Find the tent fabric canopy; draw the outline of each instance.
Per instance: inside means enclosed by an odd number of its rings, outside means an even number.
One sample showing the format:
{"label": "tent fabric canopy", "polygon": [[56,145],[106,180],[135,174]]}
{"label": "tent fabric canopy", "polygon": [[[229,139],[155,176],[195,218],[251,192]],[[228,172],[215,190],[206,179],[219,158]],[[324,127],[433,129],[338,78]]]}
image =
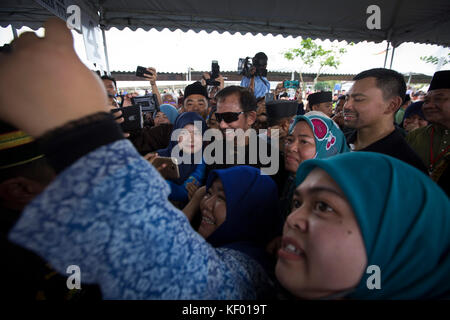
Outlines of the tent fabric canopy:
{"label": "tent fabric canopy", "polygon": [[[450,0],[419,0],[415,1],[397,0],[349,0],[345,1],[325,0],[316,1],[308,0],[282,0],[272,1],[250,0],[245,1],[235,0],[212,2],[208,0],[99,0],[95,1],[81,0],[66,1],[67,4],[79,2],[84,10],[89,10],[91,14],[100,12],[99,22],[106,30],[115,27],[119,29],[129,28],[133,30],[140,28],[147,30],[154,28],[158,30],[164,29],[188,31],[189,30],[210,32],[214,31],[235,33],[268,34],[287,36],[297,36],[335,40],[380,42],[386,40],[397,46],[404,42],[426,43],[450,46]],[[4,27],[12,23],[16,27],[26,26],[37,28],[52,14],[32,0],[3,0],[0,5],[0,25]],[[368,7],[374,4],[380,6],[381,30],[368,30],[366,23],[371,14],[366,12]]]}

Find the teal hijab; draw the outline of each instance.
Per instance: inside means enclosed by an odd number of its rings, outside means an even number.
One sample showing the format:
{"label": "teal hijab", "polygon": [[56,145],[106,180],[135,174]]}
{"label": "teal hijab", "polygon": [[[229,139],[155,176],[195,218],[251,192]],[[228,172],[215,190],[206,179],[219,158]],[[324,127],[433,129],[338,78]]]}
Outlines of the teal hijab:
{"label": "teal hijab", "polygon": [[353,209],[363,237],[368,260],[368,266],[375,265],[379,266],[381,271],[381,289],[368,290],[366,281],[374,272],[364,272],[360,284],[346,297],[356,299],[437,299],[450,297],[450,205],[448,197],[431,179],[415,168],[399,160],[383,154],[367,152],[354,152],[342,154],[325,160],[308,160],[300,165],[296,178],[297,187],[316,166],[323,169],[335,180],[345,194]]}
{"label": "teal hijab", "polygon": [[295,125],[300,121],[306,121],[313,131],[316,147],[316,153],[314,159],[324,159],[340,153],[349,152],[350,150],[346,142],[345,136],[336,123],[331,119],[320,112],[316,112],[312,111],[304,115],[298,115],[294,117],[293,121],[290,125],[289,134],[293,132]]}

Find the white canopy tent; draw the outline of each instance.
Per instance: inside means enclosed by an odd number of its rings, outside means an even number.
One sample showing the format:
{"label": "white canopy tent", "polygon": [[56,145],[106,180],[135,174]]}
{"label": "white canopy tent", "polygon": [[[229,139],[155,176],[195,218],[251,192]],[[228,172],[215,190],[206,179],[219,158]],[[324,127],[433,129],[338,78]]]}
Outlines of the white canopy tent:
{"label": "white canopy tent", "polygon": [[[114,27],[121,29],[128,27],[133,30],[140,28],[147,30],[154,28],[160,30],[167,28],[171,30],[181,29],[183,31],[193,30],[197,32],[201,30],[236,33],[268,34],[288,36],[297,36],[335,40],[381,42],[385,40],[395,48],[404,42],[425,43],[450,46],[450,0],[348,0],[344,1],[326,0],[279,0],[275,1],[247,0],[228,0],[213,2],[205,0],[54,0],[44,2],[52,4],[68,5],[74,3],[80,5],[83,11],[95,16],[103,31]],[[34,0],[3,0],[0,4],[0,26],[5,27],[11,24],[15,28],[26,26],[36,29],[52,14]],[[380,8],[381,28],[370,30],[367,26],[367,21],[371,14],[367,12],[367,8],[374,4]],[[394,51],[392,50],[391,64]],[[387,59],[387,49],[385,63]]]}

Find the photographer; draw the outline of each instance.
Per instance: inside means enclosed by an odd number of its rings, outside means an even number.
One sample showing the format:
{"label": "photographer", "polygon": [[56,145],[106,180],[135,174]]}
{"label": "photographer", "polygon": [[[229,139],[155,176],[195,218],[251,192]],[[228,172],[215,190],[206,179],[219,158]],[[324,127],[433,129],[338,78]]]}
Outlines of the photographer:
{"label": "photographer", "polygon": [[248,71],[243,73],[244,76],[241,82],[240,86],[249,88],[254,94],[256,98],[259,98],[265,96],[265,94],[270,92],[270,84],[266,77],[267,75],[267,62],[268,58],[266,54],[262,52],[258,52],[253,58],[252,61],[252,65]]}

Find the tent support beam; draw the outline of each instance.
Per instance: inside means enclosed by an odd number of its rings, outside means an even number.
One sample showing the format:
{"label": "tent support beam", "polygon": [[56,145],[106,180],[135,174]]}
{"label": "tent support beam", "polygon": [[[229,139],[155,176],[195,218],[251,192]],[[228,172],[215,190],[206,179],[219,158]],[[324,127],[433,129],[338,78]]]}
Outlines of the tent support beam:
{"label": "tent support beam", "polygon": [[109,63],[108,52],[107,48],[106,37],[104,28],[101,28],[102,32],[103,43],[104,47],[105,60],[106,64],[107,74],[110,75],[110,70]]}
{"label": "tent support beam", "polygon": [[11,26],[10,24],[13,35],[14,39],[17,39],[18,37],[17,31],[15,27],[13,27],[12,23]]}
{"label": "tent support beam", "polygon": [[395,49],[396,47],[394,46],[392,50],[390,65],[390,68],[388,69],[392,69],[393,59],[394,59]]}
{"label": "tent support beam", "polygon": [[387,41],[387,46],[385,55],[384,66],[382,67],[386,68],[386,64],[389,50],[390,41]]}

